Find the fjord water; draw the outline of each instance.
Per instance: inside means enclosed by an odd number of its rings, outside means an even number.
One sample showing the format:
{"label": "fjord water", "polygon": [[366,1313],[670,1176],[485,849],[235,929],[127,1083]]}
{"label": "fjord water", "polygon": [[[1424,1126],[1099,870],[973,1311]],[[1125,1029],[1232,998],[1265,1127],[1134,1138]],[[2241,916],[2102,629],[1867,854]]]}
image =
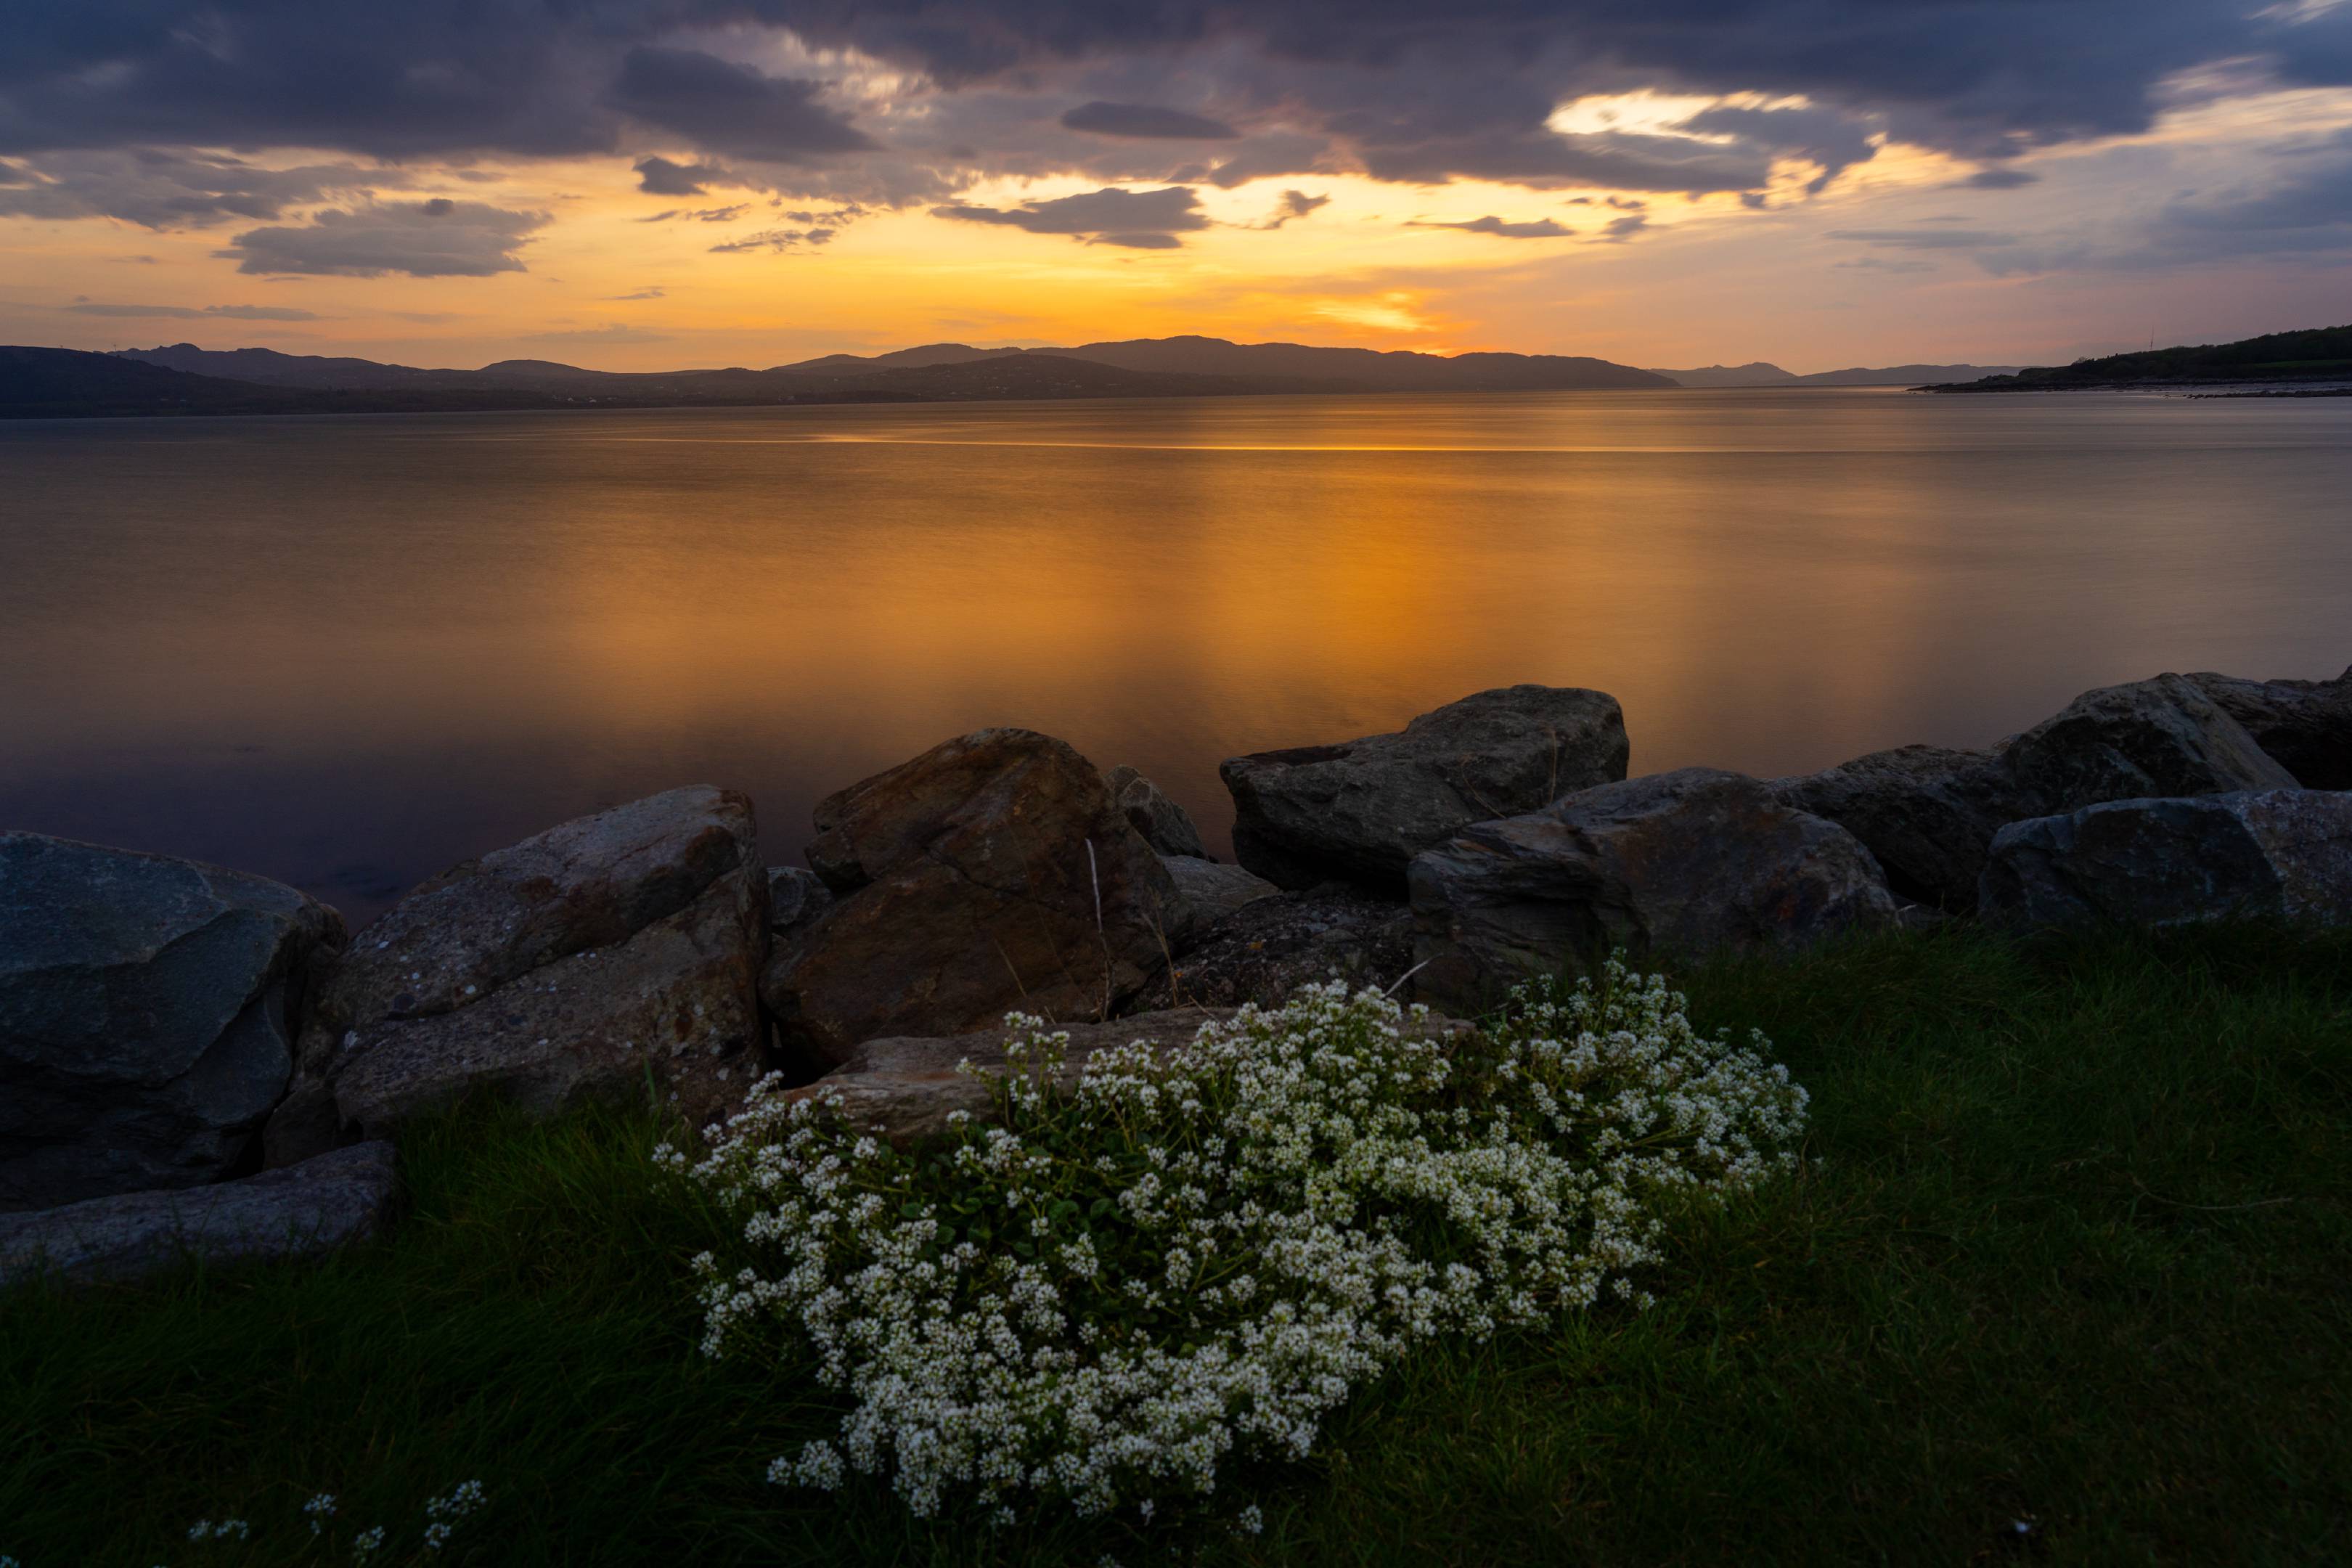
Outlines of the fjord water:
{"label": "fjord water", "polygon": [[213,860],[290,880],[364,920],[417,879],[574,815],[683,782],[716,782],[753,794],[771,860],[797,862],[815,799],[956,733],[992,723],[1038,728],[1159,779],[1220,847],[1231,816],[1214,769],[1226,754],[1380,731],[1468,691],[1519,681],[1604,688],[1626,708],[1636,773],[1701,763],[1777,775],[1910,741],[1981,746],[2039,720],[2083,689],[2175,668],[2331,677],[2352,661],[2352,401],[2068,395],[1960,398],[1815,390],[1318,398],[304,418],[18,422],[0,428],[0,825]]}

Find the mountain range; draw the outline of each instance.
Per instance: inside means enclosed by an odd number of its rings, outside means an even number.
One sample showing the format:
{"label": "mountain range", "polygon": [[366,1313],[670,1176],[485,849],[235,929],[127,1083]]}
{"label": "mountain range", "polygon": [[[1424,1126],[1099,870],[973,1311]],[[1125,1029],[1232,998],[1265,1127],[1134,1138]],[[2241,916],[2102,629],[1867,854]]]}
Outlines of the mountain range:
{"label": "mountain range", "polygon": [[2196,384],[2352,384],[2352,325],[2267,334],[2221,344],[2185,345],[2079,360],[2062,367],[2034,367],[1964,382],[1956,376],[1930,389],[1938,392],[1984,392],[2089,389]]}
{"label": "mountain range", "polygon": [[839,353],[761,369],[732,367],[631,373],[597,371],[544,360],[506,360],[475,369],[424,368],[349,357],[299,355],[259,347],[209,351],[188,343],[106,353],[0,347],[0,416],[52,416],[155,413],[415,412],[613,406],[629,407],[1325,394],[1674,389],[1677,387],[1913,385],[1975,380],[1989,386],[2055,373],[1969,365],[1909,365],[1797,375],[1766,363],[1676,371],[1643,370],[1592,357],[1486,353],[1449,355],[1230,341],[1190,335],[1026,349],[933,344],[866,356]]}

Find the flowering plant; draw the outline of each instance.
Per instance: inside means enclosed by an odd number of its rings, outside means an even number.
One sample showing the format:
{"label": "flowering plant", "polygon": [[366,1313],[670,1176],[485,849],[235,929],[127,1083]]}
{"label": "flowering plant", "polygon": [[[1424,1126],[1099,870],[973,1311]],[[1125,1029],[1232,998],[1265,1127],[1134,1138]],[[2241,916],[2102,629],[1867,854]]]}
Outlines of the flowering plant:
{"label": "flowering plant", "polygon": [[992,1125],[960,1117],[947,1137],[905,1152],[845,1121],[834,1099],[786,1099],[764,1082],[698,1163],[665,1147],[662,1163],[718,1196],[742,1226],[733,1256],[697,1258],[709,1355],[784,1336],[814,1352],[822,1379],[853,1396],[840,1436],[774,1462],[772,1479],[831,1489],[855,1470],[885,1473],[918,1515],[967,1495],[1008,1521],[1024,1501],[1058,1498],[1084,1515],[1210,1492],[1229,1457],[1305,1457],[1327,1413],[1420,1342],[1543,1321],[1612,1295],[1640,1300],[1631,1272],[1656,1259],[1663,1194],[1721,1194],[1790,1163],[1807,1097],[1763,1051],[1698,1035],[1665,983],[1610,964],[1597,984],[1523,989],[1493,1027],[1448,1031],[1373,992],[1310,986],[1280,1010],[1246,1009],[1171,1047],[1144,1042],[1095,1053],[1068,1081],[1062,1036],[1016,1014],[1005,1068],[990,1072]]}

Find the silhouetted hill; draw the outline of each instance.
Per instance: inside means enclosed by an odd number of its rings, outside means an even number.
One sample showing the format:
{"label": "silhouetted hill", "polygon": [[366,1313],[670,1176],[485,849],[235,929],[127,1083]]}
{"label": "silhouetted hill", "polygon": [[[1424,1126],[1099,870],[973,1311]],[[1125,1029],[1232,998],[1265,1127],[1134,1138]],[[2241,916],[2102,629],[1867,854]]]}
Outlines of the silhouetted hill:
{"label": "silhouetted hill", "polygon": [[1288,343],[1240,344],[1216,338],[1190,336],[1102,342],[1032,352],[1094,361],[1135,371],[1282,378],[1334,391],[1415,392],[1664,388],[1672,384],[1654,374],[1595,358],[1489,353],[1441,356],[1411,352],[1318,347]]}
{"label": "silhouetted hill", "polygon": [[[583,407],[753,406],[801,404],[1233,395],[1315,390],[1274,377],[1238,377],[1139,372],[1079,359],[1034,353],[988,356],[955,363],[898,364],[845,374],[740,369],[625,374],[532,361],[504,362],[479,372],[434,372],[383,385],[265,385],[175,370],[139,356],[34,348],[0,348],[0,416],[83,416],[141,414],[255,414],[465,411]],[[265,360],[243,362],[286,374],[311,374],[309,366],[289,372]]]}
{"label": "silhouetted hill", "polygon": [[1951,380],[2012,374],[2018,366],[1941,365],[1915,364],[1873,368],[1855,368],[1799,375],[1769,363],[1756,362],[1741,366],[1717,365],[1689,370],[1659,370],[1653,373],[1669,378],[1684,387],[1696,389],[1769,386],[1912,386],[1927,381]]}
{"label": "silhouetted hill", "polygon": [[1937,392],[1981,392],[2080,389],[2175,384],[2326,381],[2352,381],[2352,325],[2268,334],[2222,344],[2187,345],[2080,360],[2063,367],[2032,367],[2011,374],[1929,387]]}
{"label": "silhouetted hill", "polygon": [[804,374],[843,374],[896,368],[925,368],[1020,354],[1025,351],[1016,348],[983,350],[962,344],[950,343],[919,346],[866,357],[839,353],[777,367],[779,372]]}

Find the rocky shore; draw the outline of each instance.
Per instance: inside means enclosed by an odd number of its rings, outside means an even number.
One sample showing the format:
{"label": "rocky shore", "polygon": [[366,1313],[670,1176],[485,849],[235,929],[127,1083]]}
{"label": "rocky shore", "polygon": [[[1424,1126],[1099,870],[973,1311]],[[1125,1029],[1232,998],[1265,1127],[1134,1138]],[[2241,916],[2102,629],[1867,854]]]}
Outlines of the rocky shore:
{"label": "rocky shore", "polygon": [[965,734],[821,802],[803,868],[760,864],[751,800],[712,786],[683,787],[563,825],[432,879],[354,937],[335,911],[278,883],[209,866],[20,833],[0,834],[0,1277],[134,1278],[192,1253],[212,1261],[315,1254],[389,1224],[400,1126],[468,1094],[493,1093],[545,1114],[583,1097],[653,1097],[698,1127],[724,1115],[755,1078],[775,1071],[905,1139],[977,1105],[954,1063],[999,1052],[998,1021],[1016,1008],[1071,1026],[1071,1067],[1108,1044],[1186,1037],[1203,1019],[1337,974],[1470,1016],[1529,976],[1584,968],[1614,949],[1643,961],[1796,950],[1840,932],[1961,919],[2030,928],[2174,924],[2239,916],[2340,925],[2352,918],[2352,675],[2321,682],[2174,674],[2086,693],[2050,720],[1982,752],[1904,746],[1801,777],[1765,781],[1704,768],[1633,778],[1624,715],[1603,692],[1523,686],[1475,694],[1388,734],[1229,759],[1238,867],[1213,860],[1183,810],[1130,768],[1100,769],[1057,739],[1006,728]]}

